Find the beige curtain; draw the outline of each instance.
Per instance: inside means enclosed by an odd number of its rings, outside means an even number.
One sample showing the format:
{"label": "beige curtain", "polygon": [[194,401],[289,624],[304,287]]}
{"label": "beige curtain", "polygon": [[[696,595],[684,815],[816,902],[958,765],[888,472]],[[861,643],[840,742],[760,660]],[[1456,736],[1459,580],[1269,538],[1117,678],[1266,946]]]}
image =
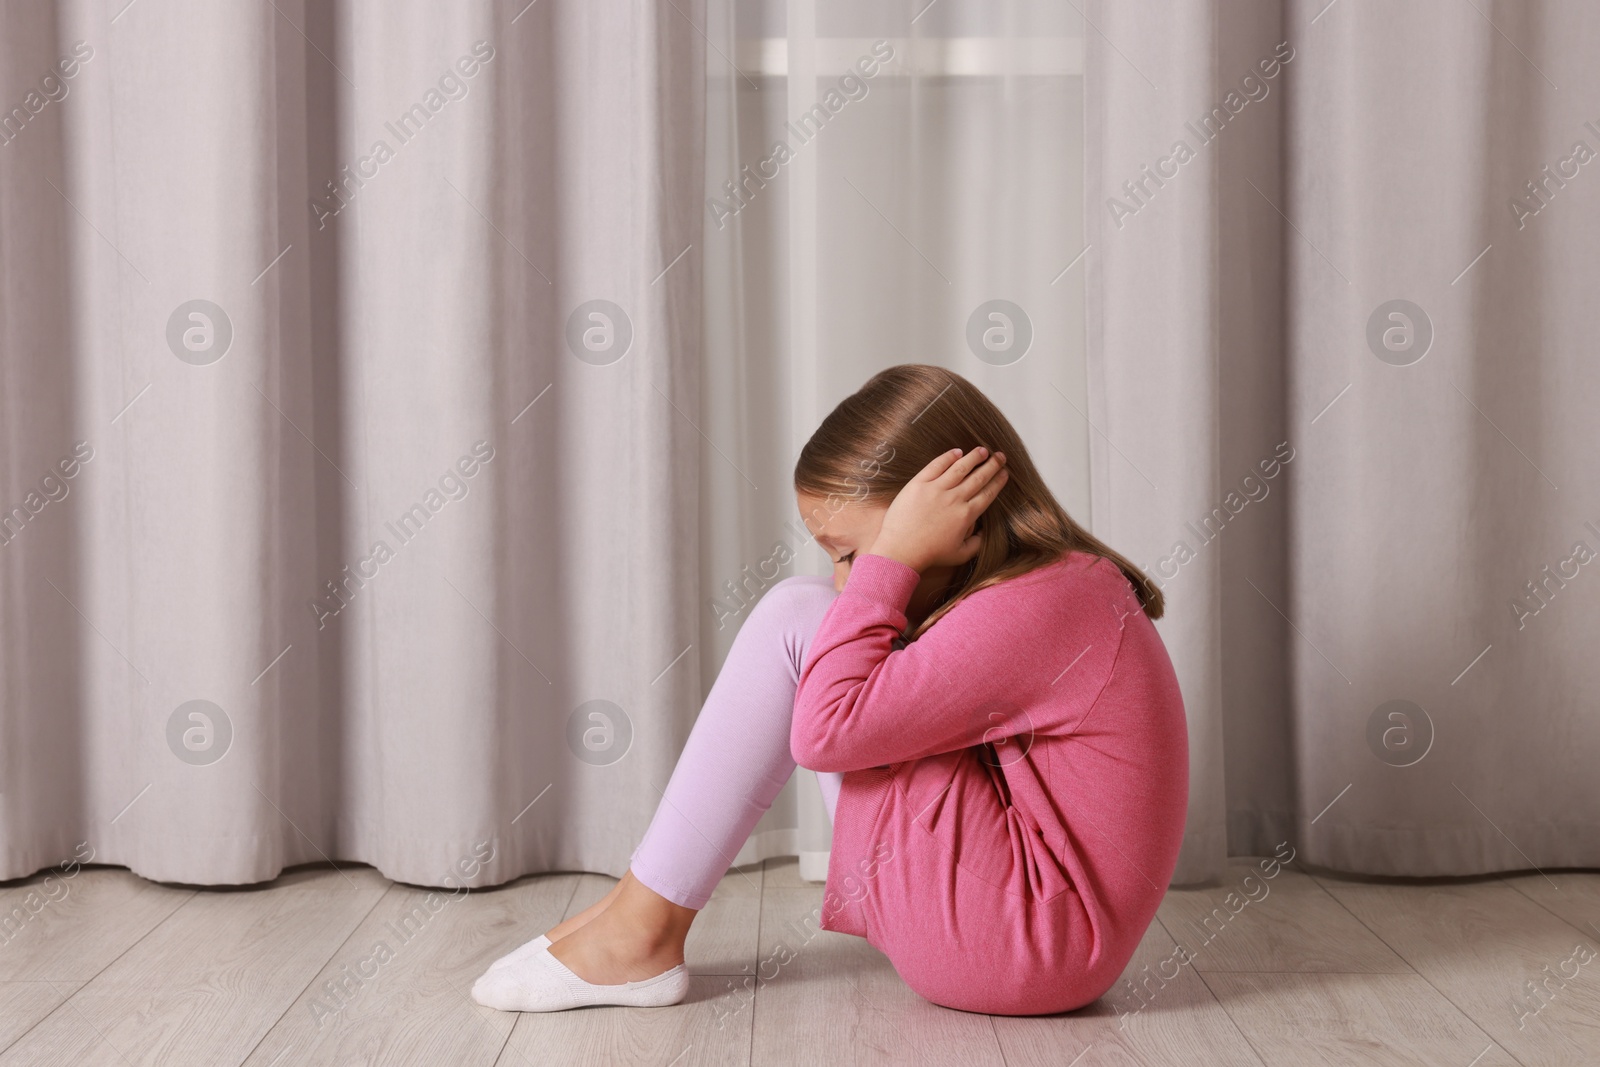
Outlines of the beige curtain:
{"label": "beige curtain", "polygon": [[[299,861],[362,861],[406,882],[486,884],[552,868],[622,873],[747,606],[783,574],[828,569],[799,524],[789,480],[796,452],[824,413],[878,368],[915,359],[959,368],[1005,406],[1067,507],[1089,517],[1083,327],[1082,19],[1062,4],[714,0],[655,4],[289,0],[259,6],[142,0],[0,7],[0,435],[0,878],[86,855],[162,880],[249,883]],[[823,876],[830,831],[808,771],[778,798],[735,863],[799,852],[804,873]]]}
{"label": "beige curtain", "polygon": [[[252,882],[313,859],[368,862],[406,882],[486,884],[552,868],[623,872],[746,604],[780,574],[823,568],[795,526],[786,477],[815,420],[877,368],[913,359],[951,365],[987,389],[1018,424],[1062,501],[1164,581],[1172,612],[1162,624],[1191,710],[1194,795],[1180,882],[1218,876],[1226,856],[1291,843],[1310,861],[1367,873],[1436,874],[1596,863],[1591,558],[1600,551],[1596,476],[1585,451],[1596,384],[1585,313],[1594,276],[1594,14],[1581,5],[1203,2],[1067,4],[429,4],[330,0],[251,7],[140,2],[0,8],[0,878],[86,855],[162,880]],[[797,852],[817,871],[828,844],[820,798],[801,774],[736,861]],[[772,172],[772,144],[809,115],[826,127]],[[725,186],[749,165],[775,173],[731,211]]]}
{"label": "beige curtain", "polygon": [[[1088,424],[1084,419],[1081,18],[1046,0],[612,4],[326,0],[250,5],[142,1],[0,6],[0,343],[0,879],[88,856],[153,878],[194,883],[257,882],[301,861],[365,862],[407,883],[486,884],[560,868],[622,874],[738,625],[764,589],[785,574],[828,569],[799,522],[789,481],[796,452],[826,411],[880,367],[915,360],[955,366],[1006,407],[1062,500],[1088,518]],[[830,832],[814,778],[800,773],[733,862],[797,853],[810,876],[824,875]]]}
{"label": "beige curtain", "polygon": [[1600,11],[1583,2],[1185,2],[1091,2],[1088,59],[1091,401],[1095,530],[1160,576],[1171,607],[1161,630],[1174,656],[1189,708],[1193,763],[1190,826],[1176,881],[1219,877],[1228,854],[1266,854],[1285,840],[1312,864],[1379,875],[1439,875],[1600,864],[1600,722],[1592,709],[1600,668],[1592,647],[1600,626],[1600,477],[1590,456],[1600,369],[1593,358],[1592,313],[1597,257],[1600,74],[1591,60],[1600,37]]}
{"label": "beige curtain", "polygon": [[364,861],[408,883],[481,885],[548,868],[622,872],[666,781],[701,697],[697,566],[699,255],[703,164],[703,5],[328,1],[242,4],[147,2],[0,6],[0,419],[0,541],[0,879],[84,855],[161,880],[250,883],[307,860]]}

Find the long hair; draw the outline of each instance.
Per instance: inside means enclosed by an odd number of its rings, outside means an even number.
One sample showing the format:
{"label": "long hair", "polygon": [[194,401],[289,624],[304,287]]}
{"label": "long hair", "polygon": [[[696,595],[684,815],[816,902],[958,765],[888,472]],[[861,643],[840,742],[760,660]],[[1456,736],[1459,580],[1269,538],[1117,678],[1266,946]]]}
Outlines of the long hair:
{"label": "long hair", "polygon": [[885,505],[934,458],[956,447],[968,452],[979,445],[1005,454],[1009,479],[977,522],[983,536],[979,552],[954,574],[942,601],[907,637],[917,637],[962,599],[980,589],[1059,560],[1066,553],[1077,549],[1112,561],[1129,580],[1146,615],[1155,620],[1165,611],[1162,593],[1141,569],[1103,543],[1071,518],[1045,484],[1014,427],[982,392],[957,373],[931,364],[901,364],[878,373],[829,413],[801,451],[794,472],[795,491],[829,498],[830,504]]}

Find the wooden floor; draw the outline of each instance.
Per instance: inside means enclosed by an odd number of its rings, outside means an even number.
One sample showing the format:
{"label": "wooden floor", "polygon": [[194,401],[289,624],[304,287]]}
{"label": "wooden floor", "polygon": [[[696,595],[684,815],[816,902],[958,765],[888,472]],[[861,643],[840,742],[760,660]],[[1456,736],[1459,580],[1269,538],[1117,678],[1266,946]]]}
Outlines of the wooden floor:
{"label": "wooden floor", "polygon": [[512,1015],[479,1008],[467,992],[489,961],[603,895],[613,880],[596,875],[550,874],[450,899],[389,882],[369,868],[300,868],[261,888],[201,891],[149,883],[120,869],[89,868],[53,885],[38,877],[0,885],[0,917],[20,906],[34,917],[0,933],[0,1067],[15,1065],[446,1065],[646,1064],[663,1067],[716,1064],[1184,1065],[1424,1064],[1445,1067],[1600,1065],[1600,872],[1559,872],[1420,884],[1348,879],[1285,868],[1269,880],[1240,858],[1228,884],[1170,894],[1125,977],[1131,981],[1086,1010],[1044,1018],[991,1017],[933,1007],[906,988],[883,955],[859,939],[816,929],[822,887],[801,882],[791,858],[730,871],[694,928],[687,948],[694,989],[686,1003],[663,1009],[594,1008],[550,1015]]}

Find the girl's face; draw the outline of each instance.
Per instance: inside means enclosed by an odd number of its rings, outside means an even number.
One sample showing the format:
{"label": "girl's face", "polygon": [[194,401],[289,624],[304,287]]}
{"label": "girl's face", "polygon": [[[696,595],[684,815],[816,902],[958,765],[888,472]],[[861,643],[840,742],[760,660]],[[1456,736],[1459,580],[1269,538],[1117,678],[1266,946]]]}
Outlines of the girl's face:
{"label": "girl's face", "polygon": [[[798,491],[797,503],[804,522],[819,544],[834,562],[833,584],[837,593],[843,591],[854,555],[869,552],[878,534],[888,505],[870,505],[852,502],[831,509],[826,497]],[[922,573],[921,580],[913,592],[906,612],[909,624],[914,627],[926,617],[949,584],[955,572],[954,567],[930,567]]]}
{"label": "girl's face", "polygon": [[831,509],[826,497],[799,491],[797,501],[804,522],[819,544],[834,562],[834,586],[836,591],[842,591],[849,573],[851,561],[856,554],[868,552],[880,529],[887,506],[871,506],[853,502]]}

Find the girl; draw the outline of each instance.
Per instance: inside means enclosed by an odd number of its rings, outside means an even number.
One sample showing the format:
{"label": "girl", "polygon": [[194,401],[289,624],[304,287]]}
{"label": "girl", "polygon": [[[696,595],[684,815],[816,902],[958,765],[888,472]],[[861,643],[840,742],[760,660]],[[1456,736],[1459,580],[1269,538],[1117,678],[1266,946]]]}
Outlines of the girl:
{"label": "girl", "polygon": [[800,454],[793,479],[805,524],[835,563],[833,577],[791,576],[766,591],[737,635],[628,872],[603,900],[497,961],[472,989],[478,1003],[505,1010],[548,1011],[595,1004],[669,1005],[687,995],[684,942],[692,921],[797,763],[817,771],[834,831],[820,927],[861,936],[885,953],[909,987],[934,1004],[1011,1016],[1056,1013],[1094,1002],[1119,977],[1156,912],[1177,859],[1185,822],[1188,772],[1186,719],[1173,668],[1151,620],[1163,614],[1162,594],[1139,569],[1073,522],[1048,490],[1010,423],[963,377],[937,366],[901,365],[877,374],[826,418]]}

